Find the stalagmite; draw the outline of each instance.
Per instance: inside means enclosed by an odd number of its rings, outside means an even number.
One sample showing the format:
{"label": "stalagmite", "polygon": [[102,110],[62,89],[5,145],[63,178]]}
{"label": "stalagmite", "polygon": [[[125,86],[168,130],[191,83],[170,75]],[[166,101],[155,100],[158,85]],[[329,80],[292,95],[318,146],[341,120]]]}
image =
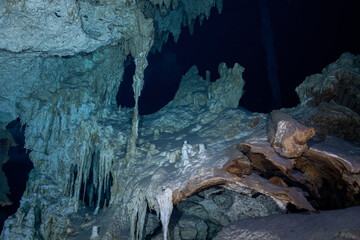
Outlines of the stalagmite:
{"label": "stalagmite", "polygon": [[187,166],[189,163],[188,148],[188,146],[187,141],[184,141],[184,143],[182,147],[182,159],[184,166]]}

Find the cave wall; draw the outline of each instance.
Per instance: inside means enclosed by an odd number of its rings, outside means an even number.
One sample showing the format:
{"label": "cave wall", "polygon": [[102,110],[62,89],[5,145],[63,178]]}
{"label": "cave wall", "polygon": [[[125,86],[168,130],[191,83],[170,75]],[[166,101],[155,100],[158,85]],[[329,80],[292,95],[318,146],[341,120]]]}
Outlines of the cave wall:
{"label": "cave wall", "polygon": [[[198,16],[209,17],[210,9],[216,5],[221,9],[221,0],[195,2],[190,0],[172,1],[134,1],[124,0],[82,1],[68,0],[64,1],[36,0],[18,1],[7,0],[0,3],[0,83],[2,87],[0,91],[0,127],[4,129],[8,123],[18,118],[27,126],[25,134],[26,141],[25,148],[31,150],[30,158],[34,165],[29,177],[26,190],[17,213],[6,221],[1,239],[16,239],[35,238],[58,239],[67,224],[66,215],[77,210],[83,204],[85,198],[90,199],[97,211],[109,190],[112,177],[118,175],[112,165],[115,153],[122,155],[129,151],[126,147],[131,131],[131,114],[116,107],[116,96],[124,71],[124,62],[127,56],[132,55],[138,63],[145,60],[154,43],[156,48],[161,49],[161,44],[166,41],[168,32],[178,37],[182,25],[191,25]],[[146,67],[146,63],[137,65],[134,81],[141,80],[141,75]],[[117,187],[110,190],[114,197],[106,201],[116,201]],[[118,139],[117,145],[107,142],[105,136],[109,139]],[[116,123],[109,127],[109,121]],[[141,87],[136,89],[140,95]]]}

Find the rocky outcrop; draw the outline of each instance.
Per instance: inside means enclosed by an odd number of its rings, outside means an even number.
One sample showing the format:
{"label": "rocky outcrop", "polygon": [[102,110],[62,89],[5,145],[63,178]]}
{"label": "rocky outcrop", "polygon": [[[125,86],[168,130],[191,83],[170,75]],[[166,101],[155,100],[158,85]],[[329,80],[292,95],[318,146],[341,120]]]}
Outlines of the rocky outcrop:
{"label": "rocky outcrop", "polygon": [[321,74],[312,75],[306,78],[304,82],[297,87],[296,90],[302,104],[309,106],[316,106],[323,102],[335,101],[337,104],[345,106],[358,113],[360,113],[360,97],[358,93],[360,92],[360,56],[355,56],[349,53],[344,53],[336,62],[331,64],[324,69]]}
{"label": "rocky outcrop", "polygon": [[205,80],[199,76],[198,70],[196,66],[194,66],[185,74],[180,83],[179,89],[174,98],[167,106],[168,107],[189,106],[194,109],[205,106],[209,108],[214,112],[219,112],[226,108],[237,108],[239,101],[243,94],[243,89],[245,82],[241,75],[245,69],[236,63],[233,68],[228,68],[225,63],[220,63],[218,69],[220,76],[221,77],[214,82],[210,82],[210,72],[207,72],[207,79]]}
{"label": "rocky outcrop", "polygon": [[315,112],[306,120],[306,124],[314,128],[316,133],[316,137],[324,138],[327,136],[335,136],[342,139],[359,144],[360,142],[360,118],[359,114],[344,106],[337,104],[333,101],[329,103],[322,102],[315,108]]}

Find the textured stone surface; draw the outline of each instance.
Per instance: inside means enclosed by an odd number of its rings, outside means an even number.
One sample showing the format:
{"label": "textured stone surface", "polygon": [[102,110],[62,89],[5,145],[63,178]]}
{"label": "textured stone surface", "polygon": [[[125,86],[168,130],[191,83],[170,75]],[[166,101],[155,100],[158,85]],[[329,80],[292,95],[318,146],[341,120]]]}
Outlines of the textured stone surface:
{"label": "textured stone surface", "polygon": [[[236,220],[259,216],[266,216],[270,214],[274,214],[283,212],[283,210],[279,209],[274,201],[270,198],[263,195],[258,195],[254,196],[238,193],[219,187],[213,187],[200,192],[192,196],[188,199],[180,203],[176,206],[172,215],[169,227],[169,238],[181,240],[190,239],[197,239],[201,240],[212,239],[219,232],[221,228]],[[152,236],[151,239],[158,239],[159,233]]]}
{"label": "textured stone surface", "polygon": [[139,38],[137,31],[129,31],[129,29],[140,29],[141,24],[138,20],[143,18],[140,10],[133,4],[127,4],[126,1],[114,1],[110,4],[103,1],[77,1],[71,0],[59,1],[41,0],[43,1],[28,0],[26,1],[2,1],[0,16],[0,34],[1,38],[0,43],[0,48],[15,52],[41,52],[53,55],[71,55],[80,52],[89,52],[93,51],[99,47],[107,45],[115,41],[126,41],[131,38]]}
{"label": "textured stone surface", "polygon": [[[182,239],[187,239],[183,237],[185,229],[186,230],[185,234],[192,234],[196,237],[190,239],[204,239],[213,238],[217,231],[232,222],[237,220],[261,216],[265,216],[283,212],[272,199],[263,195],[255,196],[249,196],[244,194],[240,194],[235,192],[220,188],[211,188],[192,196],[188,199],[178,204],[176,208],[182,214],[178,224],[179,231]],[[199,228],[197,224],[191,224],[194,218],[198,220],[203,227]],[[189,228],[186,229],[181,225],[186,225],[193,226],[193,229]],[[175,236],[177,229],[177,225],[175,225],[174,234]]]}
{"label": "textured stone surface", "polygon": [[325,138],[325,136],[335,136],[356,143],[360,143],[360,116],[359,114],[344,106],[336,104],[334,101],[329,103],[320,103],[316,108],[316,112],[312,115],[306,121],[307,125],[315,128],[316,135],[321,138]]}
{"label": "textured stone surface", "polygon": [[307,148],[306,142],[316,134],[313,128],[306,127],[306,126],[300,123],[288,115],[278,110],[275,110],[271,112],[268,122],[268,139],[271,145],[275,150],[278,153],[283,156],[288,158],[292,158],[300,156]]}
{"label": "textured stone surface", "polygon": [[359,225],[360,221],[360,207],[355,207],[341,210],[326,211],[315,213],[303,213],[283,215],[275,215],[262,218],[248,219],[235,222],[224,228],[214,239],[219,240],[270,240],[288,240],[317,239],[321,240],[336,239],[360,239],[360,229]]}
{"label": "textured stone surface", "polygon": [[358,94],[360,91],[360,56],[355,56],[349,53],[344,53],[337,61],[324,68],[321,74],[312,75],[306,78],[304,82],[297,87],[296,90],[302,104],[309,106],[316,106],[323,102],[329,102],[332,100],[339,104],[347,107],[360,114],[360,95]]}
{"label": "textured stone surface", "polygon": [[[222,0],[203,0],[195,2],[191,0],[159,1],[141,1],[136,2],[125,0],[103,0],[97,1],[89,0],[83,1],[67,0],[58,2],[49,0],[35,1],[37,0],[17,1],[6,0],[0,3],[0,49],[5,49],[14,52],[42,52],[53,55],[70,55],[80,52],[91,52],[99,47],[111,44],[115,42],[125,45],[125,49],[130,50],[134,56],[132,49],[137,47],[139,40],[144,36],[138,33],[148,29],[147,24],[155,22],[156,45],[159,50],[166,39],[170,31],[177,40],[181,31],[181,26],[188,26],[192,29],[197,16],[202,23],[203,17],[209,18],[211,8],[217,6],[220,13],[222,8]],[[142,15],[146,15],[147,21]]]}

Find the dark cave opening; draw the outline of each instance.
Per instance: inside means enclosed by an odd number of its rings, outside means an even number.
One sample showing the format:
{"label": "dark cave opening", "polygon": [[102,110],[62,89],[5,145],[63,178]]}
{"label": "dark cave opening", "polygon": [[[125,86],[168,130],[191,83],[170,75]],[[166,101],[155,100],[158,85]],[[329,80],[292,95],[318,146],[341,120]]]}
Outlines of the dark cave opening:
{"label": "dark cave opening", "polygon": [[[301,1],[285,0],[261,1],[267,3],[270,16],[270,26],[272,30],[275,57],[281,98],[281,105],[273,104],[275,98],[272,94],[268,78],[267,63],[267,56],[262,35],[262,26],[261,9],[258,1],[248,0],[239,1],[235,0],[224,0],[223,10],[220,15],[214,7],[211,11],[211,17],[200,26],[198,18],[194,27],[194,32],[192,36],[186,26],[183,30],[176,44],[170,35],[168,43],[164,44],[161,52],[148,55],[149,65],[145,72],[145,85],[139,100],[139,111],[141,115],[154,113],[164,106],[174,97],[182,76],[194,65],[198,66],[199,72],[204,78],[206,69],[211,72],[211,81],[215,81],[219,76],[217,70],[219,63],[224,62],[230,67],[236,62],[245,67],[244,77],[245,81],[245,93],[238,105],[254,112],[267,112],[280,107],[293,107],[300,103],[294,89],[308,76],[320,72],[323,68],[340,57],[346,51],[355,54],[360,54],[360,34],[355,27],[355,23],[360,22],[360,16],[355,12],[360,6],[360,2],[355,0],[344,1],[330,0],[321,0],[316,2],[308,0]],[[134,103],[131,86],[132,82],[131,65],[125,75],[118,94],[118,102],[121,106],[132,107]]]}
{"label": "dark cave opening", "polygon": [[133,76],[135,72],[135,65],[134,60],[132,57],[128,57],[126,61],[125,62],[125,67],[124,71],[123,78],[120,84],[119,89],[116,96],[117,105],[123,107],[129,108],[133,108],[135,106],[134,93],[132,88]]}
{"label": "dark cave opening", "polygon": [[2,230],[3,226],[3,223],[7,217],[15,213],[19,207],[21,198],[26,188],[26,181],[27,183],[29,172],[33,169],[33,164],[30,159],[29,156],[30,151],[24,148],[25,144],[25,136],[24,136],[26,125],[22,126],[19,118],[11,122],[7,125],[6,129],[12,136],[17,146],[10,147],[8,154],[9,159],[3,166],[3,170],[7,178],[8,183],[10,190],[9,200],[12,202],[12,205],[2,207],[0,211],[1,215],[0,229]]}

